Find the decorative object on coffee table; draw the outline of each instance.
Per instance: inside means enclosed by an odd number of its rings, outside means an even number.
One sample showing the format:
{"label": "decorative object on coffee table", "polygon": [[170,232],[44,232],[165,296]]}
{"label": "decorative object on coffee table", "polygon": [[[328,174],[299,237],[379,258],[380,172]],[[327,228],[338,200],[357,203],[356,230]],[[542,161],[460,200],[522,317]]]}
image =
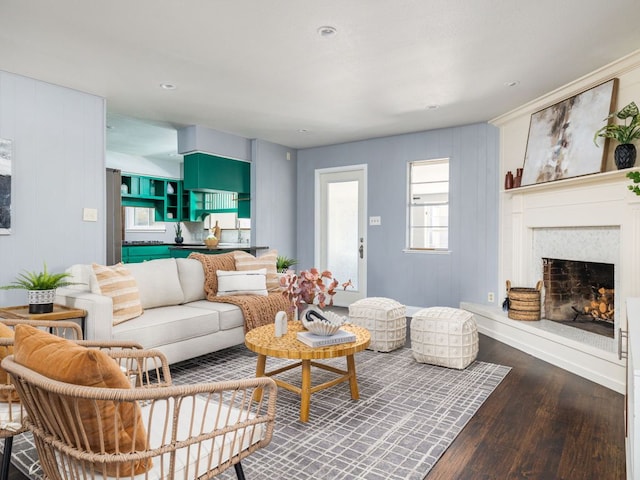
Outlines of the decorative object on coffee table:
{"label": "decorative object on coffee table", "polygon": [[350,322],[368,329],[371,335],[371,343],[368,349],[380,352],[389,352],[405,345],[406,337],[406,307],[395,300],[382,297],[371,297],[356,301],[349,306],[349,318]]}
{"label": "decorative object on coffee table", "polygon": [[341,326],[345,324],[346,318],[333,312],[329,311],[320,312],[318,309],[312,308],[315,306],[311,306],[303,312],[300,320],[305,328],[310,332],[316,335],[323,336],[331,336],[336,334],[339,330]]}
{"label": "decorative object on coffee table", "polygon": [[49,313],[53,311],[53,304],[55,297],[55,292],[56,288],[75,284],[66,280],[71,274],[66,272],[54,274],[48,272],[46,263],[43,263],[43,272],[27,271],[20,274],[11,284],[0,287],[0,289],[24,289],[28,291],[29,313]]}
{"label": "decorative object on coffee table", "polygon": [[472,313],[464,310],[448,307],[431,307],[419,310],[411,319],[411,347],[414,357],[417,362],[458,369],[464,369],[476,359],[478,351],[478,334],[475,319]]}
{"label": "decorative object on coffee table", "polygon": [[[332,272],[327,270],[320,272],[317,268],[312,268],[307,271],[303,270],[298,274],[287,274],[280,278],[280,285],[283,289],[282,293],[291,303],[291,309],[301,313],[306,305],[315,305],[317,299],[317,304],[321,309],[328,305],[333,305],[333,298],[336,288],[339,284],[338,280],[333,278]],[[345,289],[351,285],[350,280],[340,285]]]}
{"label": "decorative object on coffee table", "polygon": [[507,297],[506,304],[508,311],[508,317],[515,320],[528,321],[539,321],[541,317],[541,295],[542,281],[538,281],[535,288],[519,287],[512,287],[511,283],[508,279],[506,282]]}
{"label": "decorative object on coffee table", "polygon": [[633,167],[635,163],[637,151],[635,146],[632,142],[640,138],[640,117],[638,108],[635,102],[631,102],[619,111],[611,114],[604,119],[606,121],[616,118],[624,121],[624,124],[616,124],[610,123],[597,130],[594,136],[594,143],[598,145],[597,141],[598,137],[615,140],[620,143],[616,147],[614,154],[614,159],[618,169],[623,169]]}

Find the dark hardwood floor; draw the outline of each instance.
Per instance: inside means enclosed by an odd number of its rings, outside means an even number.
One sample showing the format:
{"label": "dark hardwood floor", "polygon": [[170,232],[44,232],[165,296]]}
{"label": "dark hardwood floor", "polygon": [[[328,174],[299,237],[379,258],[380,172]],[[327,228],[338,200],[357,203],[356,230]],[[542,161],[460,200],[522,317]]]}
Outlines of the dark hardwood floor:
{"label": "dark hardwood floor", "polygon": [[520,479],[617,480],[626,478],[624,428],[624,396],[485,336],[480,335],[479,360],[511,366],[512,370],[471,420],[427,476],[426,480],[451,479]]}
{"label": "dark hardwood floor", "polygon": [[[566,479],[571,480],[616,480],[625,478],[624,415],[624,396],[614,392],[485,336],[481,335],[479,360],[511,366],[512,370],[471,420],[427,476],[427,480],[533,479],[538,480]],[[27,479],[12,466],[8,480],[23,480]]]}

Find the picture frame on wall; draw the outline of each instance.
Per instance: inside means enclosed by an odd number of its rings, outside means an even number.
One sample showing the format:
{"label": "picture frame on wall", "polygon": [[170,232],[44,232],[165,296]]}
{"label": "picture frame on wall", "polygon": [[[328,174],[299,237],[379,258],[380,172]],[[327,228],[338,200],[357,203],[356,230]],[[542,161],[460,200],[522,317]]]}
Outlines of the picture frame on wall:
{"label": "picture frame on wall", "polygon": [[12,197],[11,193],[12,177],[12,141],[8,139],[4,139],[0,138],[0,235],[9,235],[11,232],[11,201]]}
{"label": "picture frame on wall", "polygon": [[586,175],[600,172],[604,169],[607,147],[597,147],[593,141],[594,133],[603,126],[607,116],[614,110],[618,79],[614,78],[541,110],[531,115],[521,186],[530,185]]}

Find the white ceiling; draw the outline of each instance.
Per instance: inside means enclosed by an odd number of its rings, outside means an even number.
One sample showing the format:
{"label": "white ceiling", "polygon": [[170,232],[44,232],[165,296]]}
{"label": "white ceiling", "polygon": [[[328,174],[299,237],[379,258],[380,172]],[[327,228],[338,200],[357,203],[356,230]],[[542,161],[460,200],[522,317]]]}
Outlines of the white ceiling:
{"label": "white ceiling", "polygon": [[[156,151],[166,148],[152,145],[155,130],[175,138],[175,127],[197,124],[251,138],[260,138],[290,147],[303,148],[489,120],[640,48],[640,0],[235,0],[93,0],[0,0],[0,69],[106,97],[112,131],[108,135],[109,147],[133,155],[137,149]],[[318,35],[319,26],[333,25],[338,32],[329,38]],[[160,89],[163,82],[177,85],[174,91]],[[504,84],[511,81],[520,81],[514,88]]]}

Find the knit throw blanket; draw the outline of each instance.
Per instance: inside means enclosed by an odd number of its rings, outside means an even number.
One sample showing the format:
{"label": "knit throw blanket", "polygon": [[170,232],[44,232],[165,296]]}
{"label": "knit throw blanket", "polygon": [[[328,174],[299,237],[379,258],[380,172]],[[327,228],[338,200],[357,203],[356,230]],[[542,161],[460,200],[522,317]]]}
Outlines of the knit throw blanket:
{"label": "knit throw blanket", "polygon": [[273,323],[277,312],[286,311],[289,319],[293,319],[290,301],[280,292],[271,292],[266,296],[247,295],[229,296],[217,296],[218,287],[217,276],[217,270],[228,271],[235,271],[235,262],[233,253],[217,254],[209,254],[191,253],[188,257],[199,260],[203,266],[205,277],[205,292],[209,301],[233,304],[239,307],[243,313],[245,332],[266,324]]}

